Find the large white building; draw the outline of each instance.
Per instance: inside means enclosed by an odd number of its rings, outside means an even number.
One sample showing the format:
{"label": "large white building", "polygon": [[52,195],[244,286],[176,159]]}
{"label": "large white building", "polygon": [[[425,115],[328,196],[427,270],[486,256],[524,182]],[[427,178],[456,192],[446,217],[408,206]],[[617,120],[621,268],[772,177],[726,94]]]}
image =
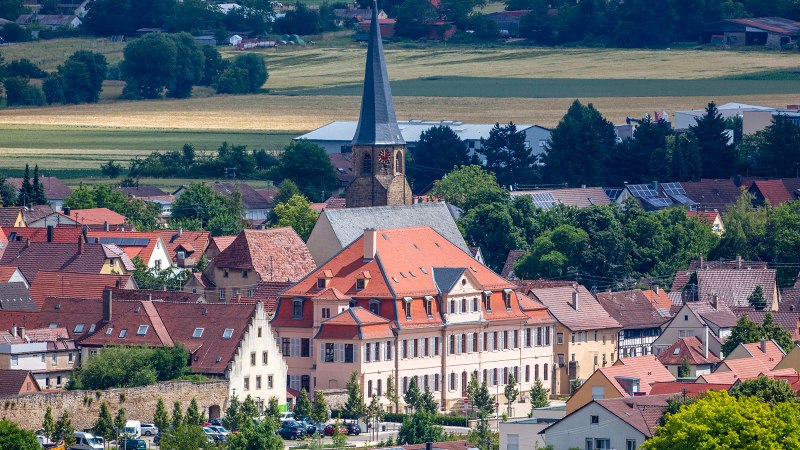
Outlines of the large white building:
{"label": "large white building", "polygon": [[[419,140],[422,133],[436,126],[448,126],[464,141],[471,152],[481,149],[481,138],[487,139],[494,124],[468,124],[458,121],[433,121],[413,119],[406,121],[397,121],[407,149],[413,149]],[[294,138],[294,140],[306,139],[313,142],[322,147],[329,153],[350,153],[352,149],[352,140],[357,128],[357,121],[335,121],[303,135]],[[550,136],[551,131],[538,125],[526,124],[517,124],[517,130],[526,133],[526,143],[534,155],[540,155],[544,150],[545,145]]]}

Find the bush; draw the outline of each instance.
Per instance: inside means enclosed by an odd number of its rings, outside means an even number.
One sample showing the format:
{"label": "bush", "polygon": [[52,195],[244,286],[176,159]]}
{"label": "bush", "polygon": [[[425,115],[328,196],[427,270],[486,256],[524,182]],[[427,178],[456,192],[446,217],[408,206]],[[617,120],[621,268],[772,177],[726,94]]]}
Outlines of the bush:
{"label": "bush", "polygon": [[21,77],[10,77],[3,80],[7,98],[8,106],[39,106],[45,104],[45,98],[44,94],[40,88],[29,84],[29,79]]}
{"label": "bush", "polygon": [[0,38],[7,42],[23,42],[31,40],[31,35],[30,31],[13,22],[10,22],[2,27],[0,30]]}
{"label": "bush", "polygon": [[182,376],[186,370],[188,355],[183,345],[169,348],[115,347],[105,348],[96,356],[89,358],[70,380],[68,389],[108,389],[114,387],[131,387],[149,385],[161,381],[171,380]]}
{"label": "bush", "polygon": [[[442,415],[438,414],[433,417],[433,423],[437,425],[448,426],[464,426],[467,420],[466,416],[460,415]],[[386,413],[383,417],[383,422],[402,423],[405,418],[410,417],[410,415],[398,413]]]}
{"label": "bush", "polygon": [[219,93],[241,94],[248,93],[255,93],[259,91],[268,78],[268,72],[266,66],[262,57],[256,54],[251,53],[242,55],[235,57],[232,65],[223,70],[218,79],[216,88]]}
{"label": "bush", "polygon": [[46,78],[48,74],[33,63],[27,59],[23,59],[11,61],[5,68],[5,76],[12,77],[19,77],[41,79]]}

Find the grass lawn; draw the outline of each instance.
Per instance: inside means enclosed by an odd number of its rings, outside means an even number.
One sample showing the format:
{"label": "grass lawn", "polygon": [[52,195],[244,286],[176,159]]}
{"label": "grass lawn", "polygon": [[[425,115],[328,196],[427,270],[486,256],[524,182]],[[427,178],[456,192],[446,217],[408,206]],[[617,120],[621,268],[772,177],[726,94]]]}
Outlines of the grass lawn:
{"label": "grass lawn", "polygon": [[[764,94],[800,94],[800,83],[781,80],[734,80],[712,79],[705,80],[609,79],[529,78],[438,77],[429,77],[415,80],[400,80],[392,83],[392,93],[396,96],[451,97],[464,97],[466,92],[471,97],[561,98],[610,97],[673,97],[706,95],[711,96],[757,95]],[[352,96],[360,95],[362,87],[359,83],[328,88],[299,91],[306,95],[329,95]]]}
{"label": "grass lawn", "polygon": [[12,43],[0,47],[0,52],[7,62],[17,59],[26,58],[46,71],[54,71],[69,56],[77,50],[86,50],[104,54],[109,64],[115,63],[121,60],[125,42],[112,42],[106,39],[78,38],[70,38],[18,43]]}

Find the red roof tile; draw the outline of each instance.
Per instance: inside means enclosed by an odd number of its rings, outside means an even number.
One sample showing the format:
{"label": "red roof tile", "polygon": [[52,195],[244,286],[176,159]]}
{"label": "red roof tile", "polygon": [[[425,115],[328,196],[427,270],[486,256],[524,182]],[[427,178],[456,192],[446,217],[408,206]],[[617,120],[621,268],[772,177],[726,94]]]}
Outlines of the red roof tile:
{"label": "red roof tile", "polygon": [[732,384],[719,383],[721,384],[713,383],[685,382],[672,381],[670,382],[657,382],[652,385],[650,395],[675,394],[683,395],[684,393],[690,397],[696,397],[710,390],[721,391],[723,390],[728,391],[732,386]]}
{"label": "red roof tile", "polygon": [[187,257],[198,257],[205,252],[210,242],[210,233],[206,231],[190,231],[182,230],[172,230],[156,231],[162,238],[170,253],[170,256],[175,262],[178,258],[177,252],[182,248],[187,253]]}
{"label": "red roof tile", "polygon": [[31,372],[27,370],[20,370],[0,369],[0,398],[15,397],[25,390],[25,383],[31,381],[34,388],[30,391],[40,391],[40,388],[34,377],[31,376]]}
{"label": "red roof tile", "polygon": [[671,317],[670,308],[673,306],[672,301],[667,293],[663,290],[659,289],[657,294],[654,290],[646,290],[642,291],[644,294],[659,313],[666,317]]}
{"label": "red roof tile", "polygon": [[[99,274],[107,259],[112,256],[108,254],[109,248],[100,244],[82,244],[82,253],[79,244],[61,243],[33,242],[29,244],[25,242],[11,242],[8,246],[0,259],[0,266],[10,266],[17,267],[28,280],[32,283],[38,272],[44,270]],[[129,262],[129,258],[124,258]]]}
{"label": "red roof tile", "polygon": [[[2,230],[4,234],[9,241],[24,241],[31,238],[31,242],[40,242],[38,243],[48,242],[48,229],[40,227],[3,227]],[[61,243],[76,243],[79,237],[82,235],[83,231],[80,227],[68,226],[54,227],[52,231],[52,242]]]}
{"label": "red roof tile", "polygon": [[705,357],[703,344],[696,335],[691,337],[682,337],[677,340],[670,346],[660,352],[657,357],[660,362],[664,365],[682,365],[685,357],[690,365],[714,364],[721,361],[717,356],[710,352],[708,353],[708,357]]}
{"label": "red roof tile", "polygon": [[113,225],[121,225],[127,223],[127,219],[126,217],[107,208],[92,208],[90,209],[77,209],[71,210],[69,215],[63,214],[67,217],[84,225],[102,225],[106,224]]}
{"label": "red roof tile", "polygon": [[37,276],[31,284],[30,291],[31,298],[41,307],[47,297],[74,297],[98,299],[102,298],[103,290],[119,286],[123,288],[135,288],[135,280],[129,275],[93,274],[51,271],[40,271]]}
{"label": "red roof tile", "polygon": [[[40,176],[40,180],[44,189],[44,193],[48,200],[62,200],[67,198],[73,191],[62,181],[58,177],[44,176]],[[18,191],[21,189],[23,178],[6,178],[6,181],[14,187]]]}
{"label": "red roof tile", "polygon": [[795,197],[791,194],[782,180],[755,180],[750,190],[757,190],[768,205],[775,207],[785,202],[793,201]]}
{"label": "red roof tile", "polygon": [[292,228],[287,227],[262,230],[243,230],[228,247],[213,259],[212,265],[221,268],[250,269],[258,273],[262,281],[296,281],[315,269],[316,266],[306,245]]}
{"label": "red roof tile", "polygon": [[500,273],[500,275],[504,277],[509,279],[516,278],[513,272],[515,264],[518,260],[525,252],[524,250],[510,250],[505,261]]}
{"label": "red roof tile", "polygon": [[610,316],[620,323],[624,329],[650,328],[662,326],[668,319],[657,310],[641,290],[635,290],[612,292],[601,292],[596,294],[597,300]]}
{"label": "red roof tile", "polygon": [[[531,289],[531,293],[542,303],[548,307],[552,315],[563,325],[573,331],[597,329],[621,328],[621,324],[605,311],[600,304],[584,286],[578,284],[577,286]],[[577,310],[573,301],[573,294],[577,292],[579,302]]]}
{"label": "red roof tile", "polygon": [[624,422],[636,429],[646,436],[652,437],[661,417],[668,404],[667,401],[674,396],[670,395],[647,395],[635,397],[616,398],[596,400],[596,403],[615,415]]}
{"label": "red roof tile", "polygon": [[720,215],[720,213],[715,211],[686,211],[687,217],[694,217],[704,223],[709,224],[713,224],[717,219]]}
{"label": "red roof tile", "polygon": [[599,368],[598,371],[601,371],[621,395],[627,395],[625,389],[619,384],[618,377],[639,379],[639,393],[649,394],[653,382],[674,381],[675,377],[666,368],[654,355],[645,355],[645,356],[625,358],[618,359],[613,366]]}
{"label": "red roof tile", "polygon": [[[113,244],[122,249],[132,261],[137,256],[146,264],[148,264],[161,236],[157,233],[151,232],[118,231],[106,231],[92,230],[87,233],[88,242],[97,242],[105,244]],[[134,246],[132,241],[128,241],[128,239],[138,239]],[[163,267],[169,266],[171,261],[163,263]]]}
{"label": "red roof tile", "polygon": [[292,282],[259,282],[254,290],[252,297],[237,297],[231,300],[231,302],[250,303],[255,303],[259,302],[263,303],[265,311],[268,313],[274,313],[277,307],[278,299],[281,293],[293,284]]}
{"label": "red roof tile", "polygon": [[17,271],[17,267],[11,266],[0,266],[0,282],[5,283],[9,282],[11,278]]}
{"label": "red roof tile", "polygon": [[368,339],[390,338],[394,336],[388,319],[374,314],[367,310],[361,307],[352,307],[333,317],[323,322],[320,327],[315,339],[355,339],[359,340]]}

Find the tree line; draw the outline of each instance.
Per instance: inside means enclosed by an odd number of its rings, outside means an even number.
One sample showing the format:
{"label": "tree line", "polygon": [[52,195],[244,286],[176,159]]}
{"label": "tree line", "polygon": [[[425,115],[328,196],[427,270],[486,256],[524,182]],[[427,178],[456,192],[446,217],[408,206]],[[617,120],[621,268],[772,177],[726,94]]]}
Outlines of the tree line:
{"label": "tree line", "polygon": [[566,0],[507,0],[507,10],[532,10],[520,21],[520,34],[539,45],[556,45],[571,44],[612,47],[664,47],[680,41],[697,42],[705,26],[725,19],[747,17],[784,17],[794,20],[800,19],[800,4],[790,0],[749,0],[745,1],[729,0],[710,0],[698,1],[666,0],[653,3],[646,0],[609,1],[603,0],[584,0],[577,2]]}

